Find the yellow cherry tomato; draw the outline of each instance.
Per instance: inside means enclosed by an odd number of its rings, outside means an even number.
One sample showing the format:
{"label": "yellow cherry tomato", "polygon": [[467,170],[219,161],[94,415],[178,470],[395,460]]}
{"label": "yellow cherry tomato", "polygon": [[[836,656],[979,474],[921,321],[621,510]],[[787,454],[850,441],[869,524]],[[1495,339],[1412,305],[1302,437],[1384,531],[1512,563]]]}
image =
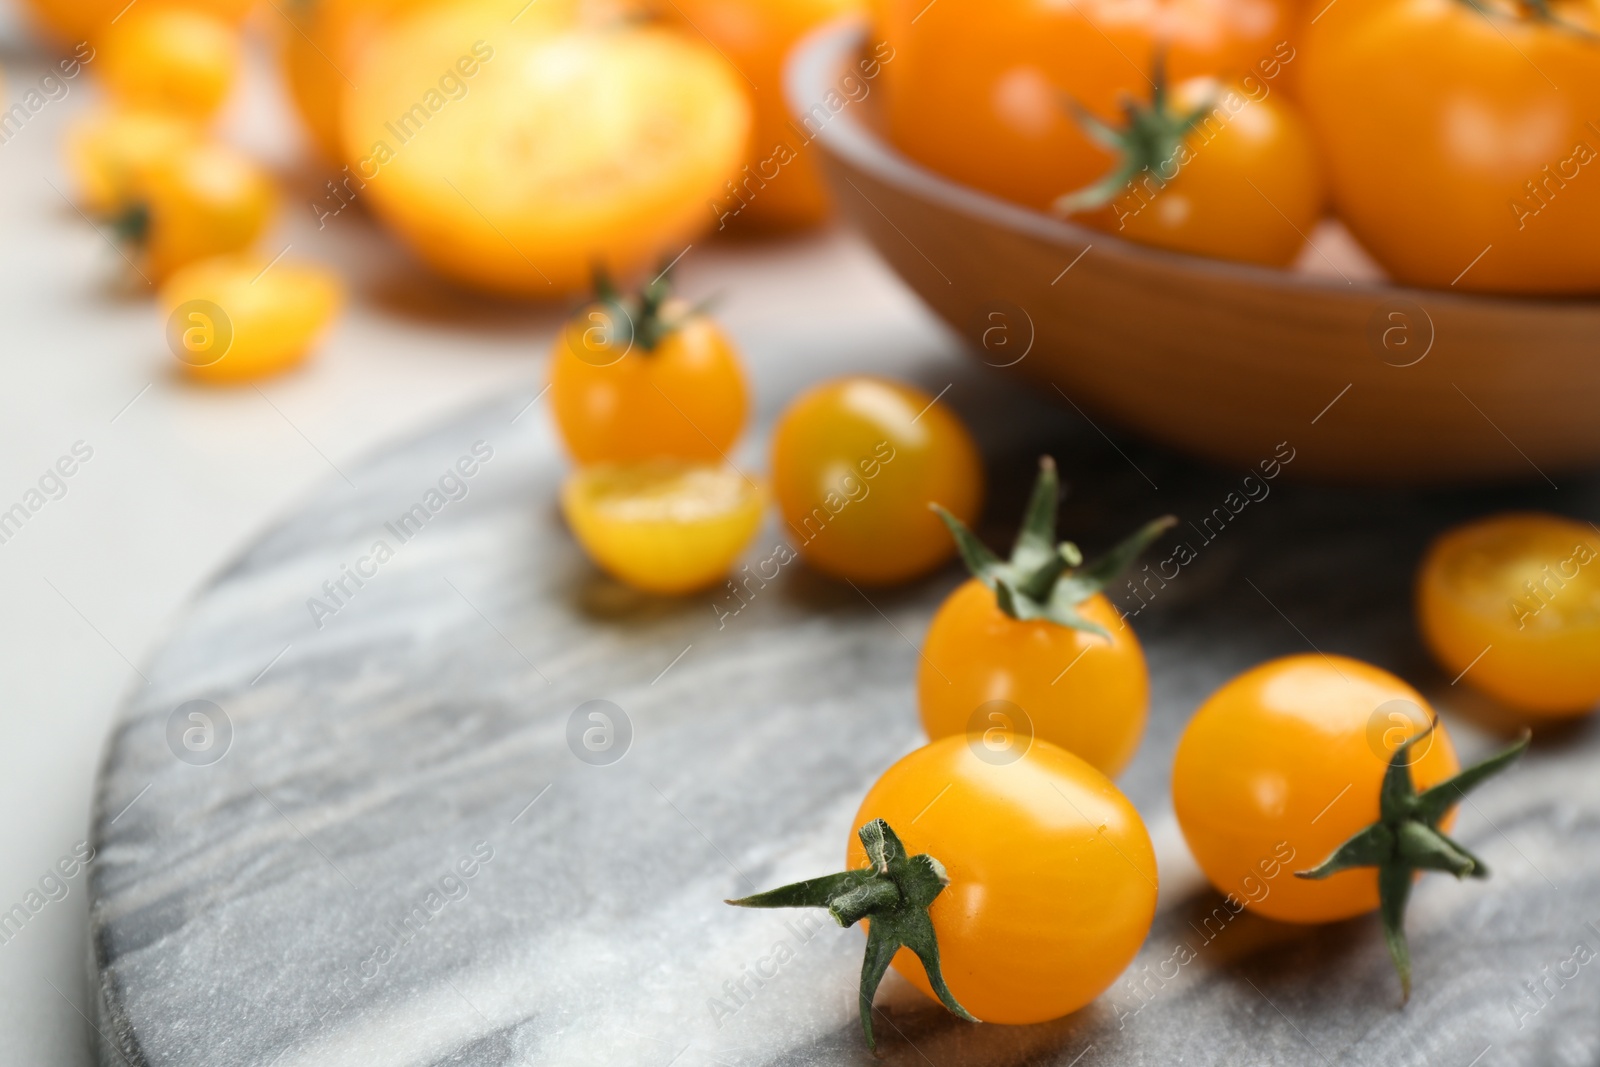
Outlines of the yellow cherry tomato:
{"label": "yellow cherry tomato", "polygon": [[601,464],[581,469],[568,478],[561,492],[562,510],[578,541],[593,561],[622,582],[651,593],[680,594],[704,588],[726,575],[760,526],[765,495],[759,485],[732,467],[658,459],[634,464]]}
{"label": "yellow cherry tomato", "polygon": [[[1434,715],[1421,694],[1388,672],[1349,657],[1306,654],[1277,659],[1248,670],[1225,684],[1199,708],[1180,739],[1174,762],[1171,797],[1189,849],[1215,888],[1263,915],[1280,921],[1310,923],[1333,921],[1369,912],[1379,906],[1378,875],[1372,866],[1346,870],[1319,881],[1297,879],[1292,872],[1317,867],[1343,843],[1378,820],[1380,788],[1392,753],[1406,740],[1426,730]],[[1411,781],[1418,793],[1454,775],[1460,764],[1442,723],[1409,751]],[[1447,831],[1454,814],[1437,824]]]}
{"label": "yellow cherry tomato", "polygon": [[198,380],[216,384],[242,383],[279,373],[302,362],[342,302],[342,289],[335,275],[321,267],[249,257],[223,256],[195,262],[174,274],[161,289],[160,300],[167,317],[168,340],[185,373]]}
{"label": "yellow cherry tomato", "polygon": [[1021,621],[1003,613],[993,592],[976,578],[960,586],[939,608],[927,633],[918,670],[918,701],[923,724],[930,739],[974,732],[981,738],[994,729],[1024,731],[1068,749],[1108,775],[1116,775],[1132,757],[1143,734],[1148,709],[1148,677],[1141,645],[1108,600],[1100,593],[1077,605],[1077,612],[1112,635],[1110,639],[1043,619]]}
{"label": "yellow cherry tomato", "polygon": [[651,284],[637,300],[625,301],[618,296],[591,304],[571,320],[559,334],[550,354],[551,405],[556,423],[571,455],[581,464],[636,461],[664,456],[712,462],[725,460],[746,419],[747,393],[737,354],[726,336],[710,317],[692,311],[686,303],[666,297],[664,277]]}
{"label": "yellow cherry tomato", "polygon": [[997,736],[1040,737],[1067,749],[1112,776],[1131,759],[1143,733],[1148,707],[1148,680],[1143,652],[1135,636],[1101,591],[1174,521],[1169,515],[1146,524],[1098,560],[1085,565],[1076,545],[1056,540],[1056,514],[1060,493],[1055,461],[1047,455],[1040,460],[1039,472],[1010,559],[1002,560],[955,517],[940,513],[974,577],[945,599],[931,623],[920,658],[917,694],[923,725],[931,739],[962,733],[988,744]]}
{"label": "yellow cherry tomato", "polygon": [[884,379],[859,375],[817,385],[794,401],[781,417],[773,436],[771,470],[779,508],[803,558],[820,572],[864,584],[885,585],[905,581],[933,570],[955,554],[955,544],[929,504],[937,501],[962,522],[973,523],[981,507],[984,480],[977,449],[964,425],[947,407],[917,388]]}
{"label": "yellow cherry tomato", "polygon": [[[26,0],[26,5],[48,33],[60,44],[75,44],[86,41],[98,42],[114,25],[119,24],[131,6],[127,0]],[[241,22],[257,0],[136,0],[140,9],[184,9],[204,12],[236,25]]]}
{"label": "yellow cherry tomato", "polygon": [[1600,702],[1600,534],[1589,524],[1547,514],[1513,513],[1478,520],[1447,532],[1431,545],[1417,575],[1417,611],[1425,642],[1446,671],[1510,707],[1535,716],[1565,717],[1587,714]]}
{"label": "yellow cherry tomato", "polygon": [[[883,818],[898,834],[910,854],[928,853],[944,865],[949,884],[929,906],[945,982],[958,1002],[981,1021],[1022,1025],[1056,1018],[1082,1008],[1108,987],[1132,960],[1150,930],[1157,896],[1157,872],[1153,848],[1139,813],[1106,777],[1075,755],[1039,740],[1014,759],[990,763],[976,752],[965,735],[938,740],[909,754],[887,770],[863,800],[852,826]],[[904,947],[894,956],[893,968],[925,994],[933,995],[922,964]],[[846,856],[849,868],[866,866],[866,851],[853,835]]]}
{"label": "yellow cherry tomato", "polygon": [[875,53],[882,61],[883,124],[891,140],[906,154],[950,178],[1031,206],[1046,207],[1062,192],[1091,182],[1107,167],[1107,153],[1071,117],[1063,102],[1068,96],[1100,114],[1112,114],[1124,94],[1146,88],[1139,69],[1158,48],[1168,56],[1174,81],[1207,74],[1253,74],[1269,80],[1294,66],[1288,31],[1296,0],[940,0],[878,0],[876,38],[887,43]]}
{"label": "yellow cherry tomato", "polygon": [[168,158],[157,162],[123,193],[123,199],[114,211],[114,226],[137,250],[143,271],[157,282],[184,265],[209,257],[246,250],[263,233],[274,208],[277,193],[263,169],[239,151],[218,142],[198,142]]}
{"label": "yellow cherry tomato", "polygon": [[214,113],[230,92],[241,60],[238,28],[221,18],[198,9],[141,6],[133,7],[104,32],[95,69],[112,97],[129,106],[166,111],[201,119]]}
{"label": "yellow cherry tomato", "polygon": [[619,276],[637,273],[679,254],[715,220],[708,208],[743,159],[751,112],[739,74],[703,40],[638,24],[560,29],[527,17],[509,23],[496,3],[433,9],[393,22],[367,49],[343,96],[343,144],[361,197],[431,267],[464,283],[501,294],[548,296],[584,289],[597,262]]}
{"label": "yellow cherry tomato", "polygon": [[69,127],[65,142],[66,159],[78,200],[86,212],[93,215],[109,215],[128,198],[129,192],[160,164],[185,152],[201,141],[201,134],[192,121],[172,114],[146,110],[113,109],[93,112]]}
{"label": "yellow cherry tomato", "polygon": [[1308,126],[1284,95],[1271,93],[1270,84],[1251,78],[1255,91],[1201,77],[1176,86],[1170,103],[1139,109],[1138,130],[1121,129],[1122,157],[1101,184],[1059,200],[1057,206],[1071,211],[1076,201],[1093,206],[1081,217],[1085,223],[1136,242],[1197,255],[1283,267],[1294,259],[1321,215],[1326,193],[1319,157]]}

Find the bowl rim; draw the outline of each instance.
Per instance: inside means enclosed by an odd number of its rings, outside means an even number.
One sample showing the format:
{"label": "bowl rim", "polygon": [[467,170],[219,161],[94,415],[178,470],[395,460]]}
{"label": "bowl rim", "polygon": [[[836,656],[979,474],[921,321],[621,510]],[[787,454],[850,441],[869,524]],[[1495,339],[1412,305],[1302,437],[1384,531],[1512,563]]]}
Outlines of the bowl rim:
{"label": "bowl rim", "polygon": [[959,183],[908,158],[859,120],[859,102],[840,92],[836,76],[846,57],[861,50],[872,24],[866,15],[850,14],[831,20],[804,36],[790,52],[783,71],[783,90],[792,125],[802,123],[829,92],[844,96],[846,103],[815,130],[799,125],[828,150],[867,173],[945,207],[1056,245],[1083,251],[1087,245],[1105,246],[1107,254],[1130,264],[1177,273],[1203,273],[1210,278],[1277,292],[1338,298],[1399,298],[1436,305],[1441,301],[1481,309],[1524,313],[1534,310],[1600,311],[1600,299],[1581,295],[1519,295],[1414,287],[1379,281],[1336,280],[1325,276],[1195,255],[1143,245],[1058,218]]}

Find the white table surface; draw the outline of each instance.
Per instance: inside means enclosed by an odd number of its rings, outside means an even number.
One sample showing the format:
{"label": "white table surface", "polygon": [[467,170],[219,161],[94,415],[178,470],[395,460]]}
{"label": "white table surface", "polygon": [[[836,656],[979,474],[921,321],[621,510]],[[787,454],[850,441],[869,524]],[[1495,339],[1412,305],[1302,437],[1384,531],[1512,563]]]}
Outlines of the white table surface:
{"label": "white table surface", "polygon": [[[127,286],[124,261],[60,195],[71,190],[59,156],[63,128],[98,97],[90,77],[76,78],[66,97],[49,103],[0,150],[0,508],[9,508],[80,439],[94,450],[60,499],[49,502],[0,548],[0,637],[4,703],[0,708],[0,912],[16,903],[87,834],[91,785],[109,727],[122,700],[142,682],[138,670],[198,588],[274,516],[345,462],[488,394],[531,389],[562,308],[496,305],[454,292],[430,278],[358,213],[346,212],[319,233],[307,203],[320,184],[266,57],[258,53],[221,123],[224,135],[267,160],[284,178],[284,209],[263,248],[336,264],[350,282],[351,302],[312,365],[290,376],[232,390],[201,389],[181,381],[164,346],[161,321],[142,283]],[[856,239],[832,230],[805,238],[765,242],[697,243],[679,265],[679,283],[692,295],[723,293],[718,315],[747,351],[777,344],[789,352],[881,330],[902,352],[909,343],[947,352],[953,341]],[[85,883],[81,874],[0,949],[0,1065],[87,1065]],[[10,104],[42,75],[47,61],[12,2],[0,3],[0,55]]]}

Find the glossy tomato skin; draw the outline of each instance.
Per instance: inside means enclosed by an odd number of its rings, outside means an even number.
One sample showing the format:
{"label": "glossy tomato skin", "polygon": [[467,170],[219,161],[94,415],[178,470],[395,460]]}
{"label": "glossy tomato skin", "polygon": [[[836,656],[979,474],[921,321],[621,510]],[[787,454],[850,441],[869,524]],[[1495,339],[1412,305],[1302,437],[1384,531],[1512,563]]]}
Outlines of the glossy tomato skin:
{"label": "glossy tomato skin", "polygon": [[[949,596],[934,616],[919,660],[918,697],[923,726],[931,739],[1000,727],[1034,735],[1074,753],[1110,777],[1119,772],[1132,757],[1143,734],[1148,708],[1148,675],[1141,645],[1105,596],[1097,594],[1079,606],[1081,615],[1111,633],[1110,639],[1042,620],[1020,621],[1007,616],[996,604],[995,594],[978,579],[970,579]],[[994,700],[1012,703],[1026,716],[1026,727],[985,716],[975,725],[973,715]],[[990,709],[1001,715],[1013,715],[1009,708]]]}
{"label": "glossy tomato skin", "polygon": [[[1089,1003],[1112,983],[1134,957],[1148,933],[1154,913],[1158,878],[1154,852],[1140,815],[1111,782],[1084,761],[1042,740],[1013,762],[995,765],[978,758],[963,737],[947,737],[915,751],[891,767],[867,793],[852,826],[885,818],[912,855],[926,852],[943,863],[951,882],[930,907],[944,977],[956,999],[981,1021],[1010,1024],[1036,1023],[1066,1015]],[[903,947],[892,962],[897,971],[931,998],[932,993],[917,957]],[[865,852],[853,833],[846,858],[851,869],[866,866]]]}
{"label": "glossy tomato skin", "polygon": [[1446,672],[1516,710],[1535,717],[1567,717],[1591,713],[1600,701],[1600,535],[1588,524],[1548,514],[1516,513],[1487,517],[1446,532],[1429,548],[1417,575],[1417,616],[1426,643]]}
{"label": "glossy tomato skin", "polygon": [[[710,209],[745,156],[751,111],[739,73],[705,41],[664,27],[619,23],[603,27],[555,25],[530,15],[509,24],[501,0],[429,8],[389,22],[365,48],[340,105],[342,142],[358,196],[431,268],[464,284],[507,296],[547,298],[588,289],[598,264],[619,278],[659,269],[716,222]],[[437,72],[420,82],[418,71]]]}
{"label": "glossy tomato skin", "polygon": [[1401,0],[1385,4],[1336,5],[1305,34],[1298,92],[1326,153],[1334,205],[1354,234],[1396,280],[1410,284],[1501,292],[1575,293],[1600,291],[1600,182],[1590,180],[1600,152],[1600,136],[1591,125],[1600,108],[1600,7],[1589,1],[1555,0],[1551,12],[1580,30],[1558,27],[1491,2],[1486,12],[1456,0]]}
{"label": "glossy tomato skin", "polygon": [[855,376],[821,384],[796,399],[780,419],[773,436],[771,467],[774,493],[794,543],[807,563],[823,573],[868,585],[890,585],[925,574],[951,558],[957,550],[948,532],[928,504],[938,502],[967,525],[974,522],[982,504],[983,476],[977,449],[962,422],[934,397],[908,385],[876,377]]}
{"label": "glossy tomato skin", "polygon": [[[691,315],[648,352],[637,343],[620,348],[607,339],[611,327],[607,311],[592,306],[566,325],[557,339],[550,356],[551,403],[556,423],[569,452],[578,463],[627,462],[666,457],[714,462],[724,462],[747,417],[747,389],[737,354],[726,336],[708,316]],[[686,313],[687,307],[676,300],[665,309],[668,318]]]}
{"label": "glossy tomato skin", "polygon": [[743,74],[755,107],[749,151],[742,171],[732,179],[717,203],[718,230],[735,223],[777,228],[813,226],[826,218],[830,207],[815,154],[804,133],[793,127],[783,93],[783,67],[790,51],[806,33],[831,20],[863,9],[863,0],[768,0],[759,4],[742,0],[656,0],[660,14],[692,33],[704,34]]}
{"label": "glossy tomato skin", "polygon": [[1141,243],[1196,255],[1282,267],[1293,261],[1322,214],[1326,194],[1321,161],[1309,129],[1292,101],[1263,81],[1246,86],[1222,84],[1211,79],[1193,79],[1174,90],[1174,110],[1181,113],[1211,100],[1213,106],[1157,178],[1136,178],[1133,186],[1106,208],[1085,218],[1091,225]]}
{"label": "glossy tomato skin", "polygon": [[[1295,878],[1292,872],[1316,867],[1347,839],[1378,820],[1380,787],[1392,749],[1423,728],[1432,712],[1419,693],[1386,671],[1348,657],[1305,654],[1268,661],[1230,680],[1199,708],[1179,741],[1171,786],[1176,815],[1191,851],[1214,887],[1263,915],[1280,921],[1312,923],[1343,919],[1375,910],[1379,903],[1375,868],[1350,869],[1318,882]],[[1452,775],[1460,766],[1442,722],[1431,739],[1417,742],[1411,774],[1418,793]]]}
{"label": "glossy tomato skin", "polygon": [[1286,5],[1278,0],[1161,0],[1132,6],[1119,0],[937,0],[878,0],[878,33],[894,50],[881,75],[889,136],[907,154],[946,176],[1028,205],[1044,209],[1060,194],[1087,185],[1111,167],[1112,157],[1087,137],[1062,102],[1067,94],[1100,116],[1116,115],[1121,92],[1143,96],[1148,87],[1147,72],[1158,43],[1163,41],[1173,82],[1201,75],[1276,77],[1284,68],[1284,58],[1293,56]]}

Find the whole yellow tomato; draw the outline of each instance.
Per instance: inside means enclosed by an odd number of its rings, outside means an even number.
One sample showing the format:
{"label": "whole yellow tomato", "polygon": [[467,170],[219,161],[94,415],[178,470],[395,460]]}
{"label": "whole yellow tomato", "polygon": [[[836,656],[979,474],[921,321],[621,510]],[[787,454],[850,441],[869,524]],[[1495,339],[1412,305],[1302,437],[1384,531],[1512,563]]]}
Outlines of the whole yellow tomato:
{"label": "whole yellow tomato", "polygon": [[1076,545],[1054,540],[1059,487],[1054,461],[1044,456],[1031,501],[1010,560],[1002,562],[960,522],[942,511],[974,577],[947,598],[935,615],[925,639],[918,670],[918,701],[923,725],[931,740],[959,733],[985,744],[1038,737],[1067,749],[1108,775],[1115,775],[1132,758],[1143,732],[1148,708],[1148,676],[1140,643],[1101,590],[1129,565],[1141,550],[1172,524],[1170,516],[1148,524],[1095,563],[1084,566]]}
{"label": "whole yellow tomato", "polygon": [[822,384],[799,396],[782,415],[773,434],[771,469],[776,500],[802,557],[820,572],[865,584],[892,585],[928,572],[950,558],[957,549],[929,505],[937,501],[962,522],[972,523],[981,507],[984,478],[975,444],[958,417],[921,390],[881,378],[859,375]]}
{"label": "whole yellow tomato", "polygon": [[748,392],[733,344],[710,317],[669,296],[668,276],[664,271],[634,299],[626,300],[602,280],[596,299],[561,330],[550,353],[550,386],[553,415],[568,450],[579,463],[626,462],[666,457],[723,462],[744,424]]}
{"label": "whole yellow tomato", "polygon": [[1117,145],[1120,158],[1110,172],[1090,187],[1057,200],[1056,209],[1065,213],[1084,211],[1083,222],[1137,242],[1208,257],[1281,266],[1291,263],[1322,214],[1325,191],[1320,162],[1310,132],[1292,103],[1261,80],[1231,86],[1206,77],[1179,84],[1169,105],[1159,72],[1151,105],[1126,105],[1126,124],[1117,130],[1086,113],[1079,118],[1104,143]]}
{"label": "whole yellow tomato", "polygon": [[276,193],[266,173],[248,157],[222,143],[201,141],[157,162],[126,189],[113,210],[115,229],[133,246],[143,271],[157,281],[183,266],[199,259],[246,250],[264,230],[276,204]]}
{"label": "whole yellow tomato", "polygon": [[1600,701],[1600,534],[1591,525],[1553,515],[1514,512],[1482,519],[1448,531],[1431,545],[1417,575],[1417,612],[1424,639],[1446,671],[1508,706],[1536,717],[1566,717],[1591,713]]}
{"label": "whole yellow tomato", "polygon": [[[1355,833],[1378,821],[1380,788],[1394,750],[1427,729],[1434,712],[1416,690],[1386,671],[1349,657],[1306,654],[1276,659],[1246,671],[1220,688],[1200,706],[1180,739],[1173,766],[1172,799],[1186,842],[1213,886],[1266,917],[1289,922],[1326,922],[1364,914],[1379,906],[1377,877],[1371,870],[1349,870],[1322,881],[1296,880],[1288,872],[1315,866]],[[1410,775],[1419,790],[1439,783],[1460,770],[1448,733],[1440,725],[1410,753]]]}
{"label": "whole yellow tomato", "polygon": [[1488,878],[1488,866],[1447,834],[1463,795],[1508,766],[1527,748],[1528,736],[1459,773],[1455,753],[1443,729],[1417,693],[1391,674],[1356,660],[1319,654],[1286,657],[1249,670],[1223,686],[1201,707],[1180,740],[1173,771],[1173,802],[1188,846],[1215,887],[1227,895],[1229,914],[1248,907],[1271,917],[1290,922],[1326,922],[1377,910],[1405,999],[1411,990],[1411,960],[1404,930],[1404,914],[1417,874],[1429,870],[1445,871],[1459,878]]}
{"label": "whole yellow tomato", "polygon": [[1397,281],[1418,285],[1523,293],[1600,292],[1600,133],[1593,126],[1600,113],[1600,4],[1592,0],[1552,0],[1548,5],[1492,0],[1399,0],[1330,7],[1305,34],[1298,92],[1325,151],[1334,205],[1357,238]]}
{"label": "whole yellow tomato", "polygon": [[744,158],[751,112],[738,73],[709,45],[669,30],[626,24],[603,28],[550,26],[529,17],[508,23],[498,4],[470,4],[427,10],[393,22],[366,48],[343,101],[343,141],[360,197],[422,258],[444,275],[486,290],[511,295],[552,296],[585,288],[597,263],[622,276],[678,255],[715,220],[707,207]]}
{"label": "whole yellow tomato", "polygon": [[709,586],[727,574],[760,526],[765,496],[759,485],[731,466],[664,459],[625,464],[600,464],[584,468],[567,479],[561,494],[562,509],[573,532],[589,556],[614,577],[638,589],[662,594],[681,594]]}
{"label": "whole yellow tomato", "polygon": [[1288,3],[1277,0],[1071,0],[878,0],[878,33],[893,50],[882,71],[887,127],[891,140],[911,157],[959,181],[1034,207],[1047,208],[1062,192],[1090,184],[1115,161],[1076,124],[1064,103],[1069,97],[1098,114],[1112,114],[1122,94],[1148,86],[1143,67],[1158,48],[1164,48],[1174,80],[1206,75],[1273,80],[1296,55],[1289,41]]}
{"label": "whole yellow tomato", "polygon": [[1097,593],[1076,607],[1084,621],[1104,629],[1110,637],[1044,620],[1017,621],[997,606],[994,592],[976,577],[961,585],[938,609],[924,643],[918,670],[918,702],[924,728],[931,739],[993,730],[1028,730],[1077,754],[1107,775],[1116,775],[1133,756],[1143,732],[1148,708],[1148,676],[1141,646],[1104,596]]}
{"label": "whole yellow tomato", "polygon": [[1120,975],[1148,935],[1157,897],[1157,867],[1151,842],[1138,812],[1105,776],[1074,755],[1042,741],[1014,760],[1000,765],[980,757],[963,737],[949,737],[916,750],[889,768],[868,793],[856,815],[844,874],[785,887],[730,903],[758,907],[824,906],[846,926],[862,920],[868,931],[867,963],[862,972],[859,1011],[870,1044],[872,994],[890,962],[903,977],[965,1018],[1008,1024],[1036,1023],[1066,1015],[1088,1004]]}
{"label": "whole yellow tomato", "polygon": [[198,9],[134,6],[103,33],[96,70],[111,96],[128,107],[171,112],[198,119],[211,115],[225,100],[235,80],[240,62],[238,27],[218,16]]}
{"label": "whole yellow tomato", "polygon": [[213,384],[238,384],[279,373],[301,363],[336,312],[342,300],[342,288],[333,274],[322,268],[288,262],[272,262],[251,256],[223,256],[197,261],[174,274],[161,289],[160,299],[168,318],[168,339],[184,373],[197,380]]}
{"label": "whole yellow tomato", "polygon": [[703,34],[740,69],[755,104],[754,125],[744,169],[731,180],[717,202],[718,229],[737,220],[763,226],[792,227],[815,225],[827,216],[829,204],[814,152],[809,146],[810,134],[793,124],[784,98],[783,67],[791,48],[807,33],[834,18],[863,10],[863,0],[774,0],[757,4],[742,0],[656,0],[661,14],[690,32]]}

